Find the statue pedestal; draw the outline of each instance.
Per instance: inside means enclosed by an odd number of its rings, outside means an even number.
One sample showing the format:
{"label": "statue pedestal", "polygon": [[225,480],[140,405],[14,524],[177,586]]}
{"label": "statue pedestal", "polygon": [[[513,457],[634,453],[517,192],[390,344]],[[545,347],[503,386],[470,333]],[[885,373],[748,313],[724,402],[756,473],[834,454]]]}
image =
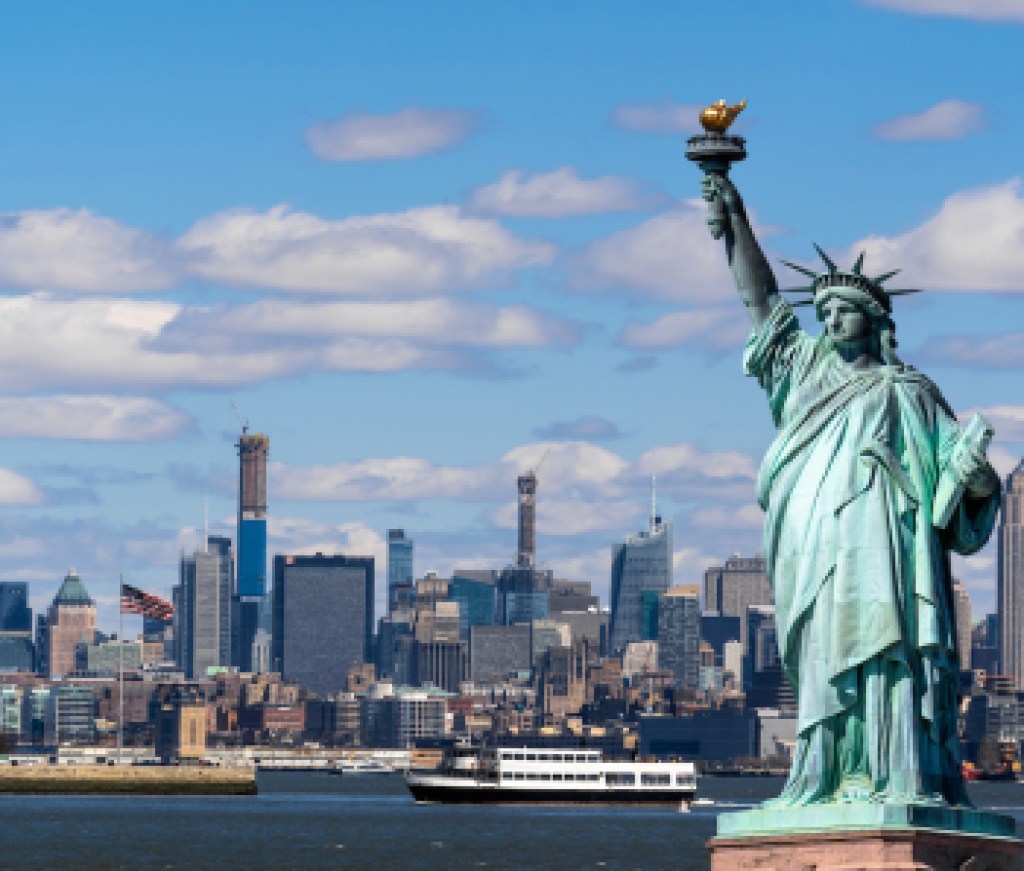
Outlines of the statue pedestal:
{"label": "statue pedestal", "polygon": [[717,837],[708,842],[712,871],[747,871],[773,869],[808,871],[875,869],[890,871],[1020,871],[1024,842],[1015,838],[1013,818],[973,810],[924,805],[837,804],[788,809],[759,809],[719,816]]}

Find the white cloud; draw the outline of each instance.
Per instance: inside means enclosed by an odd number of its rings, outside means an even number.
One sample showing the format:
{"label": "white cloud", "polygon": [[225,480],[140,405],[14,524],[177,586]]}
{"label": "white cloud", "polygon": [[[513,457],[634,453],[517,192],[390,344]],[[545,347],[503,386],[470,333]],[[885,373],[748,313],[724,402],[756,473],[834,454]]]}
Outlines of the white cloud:
{"label": "white cloud", "polygon": [[663,476],[675,473],[682,473],[714,479],[736,479],[753,481],[756,477],[757,470],[753,461],[748,455],[736,451],[716,452],[705,452],[687,442],[654,447],[643,453],[635,464],[635,471],[642,475],[656,474],[660,481]]}
{"label": "white cloud", "polygon": [[617,107],[613,112],[611,119],[615,126],[630,131],[663,134],[698,133],[702,130],[699,120],[700,113],[704,107],[692,104],[675,104],[667,103],[662,105],[634,105]]}
{"label": "white cloud", "polygon": [[370,459],[361,462],[303,467],[288,466],[275,460],[268,463],[268,473],[275,498],[285,500],[402,501],[414,499],[486,499],[495,493],[498,485],[498,468],[494,466],[467,468],[436,466],[426,459],[408,457]]}
{"label": "white cloud", "polygon": [[0,467],[0,505],[36,505],[42,503],[43,495],[36,485],[26,477],[9,469]]}
{"label": "white cloud", "polygon": [[0,397],[0,437],[130,442],[157,441],[175,437],[193,425],[193,419],[188,415],[161,402],[149,398],[100,395],[69,396],[57,395],[34,397]]}
{"label": "white cloud", "polygon": [[[92,298],[69,301],[38,293],[26,296],[0,298],[0,391],[15,392],[76,388],[87,390],[152,388],[219,387],[251,383],[311,371],[390,372],[417,369],[452,371],[486,371],[494,366],[478,354],[476,349],[566,346],[573,344],[580,328],[524,306],[464,305],[444,299],[407,302],[306,304],[276,299],[247,305],[193,308],[162,301]],[[165,411],[150,423],[152,433],[173,425]]]}
{"label": "white cloud", "polygon": [[902,273],[888,283],[894,287],[922,287],[931,290],[974,291],[1024,291],[1024,199],[1020,194],[1020,178],[1014,178],[1004,183],[953,194],[944,201],[937,214],[907,233],[893,237],[871,236],[853,245],[843,257],[852,261],[859,251],[866,251],[866,270],[875,275],[901,267]]}
{"label": "white cloud", "polygon": [[718,350],[722,350],[743,344],[750,331],[750,322],[739,300],[734,305],[724,308],[708,308],[668,313],[649,323],[630,322],[622,331],[620,342],[624,347],[636,349],[660,349],[684,346],[695,346]]}
{"label": "white cloud", "polygon": [[357,161],[412,158],[451,147],[478,129],[479,121],[476,113],[458,110],[430,109],[411,107],[390,115],[352,114],[333,120],[317,121],[306,130],[306,141],[313,153],[321,159],[335,161]]}
{"label": "white cloud", "polygon": [[84,209],[59,208],[51,210],[34,210],[0,215],[0,285],[30,289],[66,290],[99,293],[152,290],[171,286],[179,277],[169,245],[150,233],[128,227]]}
{"label": "white cloud", "polygon": [[981,130],[984,125],[984,111],[981,104],[952,99],[948,99],[940,102],[920,113],[901,116],[879,124],[874,127],[872,133],[878,138],[885,140],[907,141],[959,139]]}
{"label": "white cloud", "polygon": [[417,499],[447,499],[481,501],[504,501],[515,489],[516,477],[531,468],[538,475],[538,507],[547,499],[600,497],[612,500],[647,490],[650,474],[657,474],[659,492],[684,496],[712,496],[753,501],[754,461],[740,452],[706,452],[684,443],[654,447],[632,462],[604,448],[581,441],[564,442],[542,442],[519,446],[505,453],[497,462],[472,466],[437,466],[425,459],[409,457],[375,458],[353,463],[300,467],[272,461],[267,465],[273,491],[279,499],[357,501],[403,501]]}
{"label": "white cloud", "polygon": [[634,291],[661,300],[677,303],[702,303],[736,297],[723,246],[711,239],[706,223],[706,206],[702,200],[693,200],[671,211],[660,214],[634,227],[593,242],[568,261],[573,286],[578,289],[624,291]]}
{"label": "white cloud", "polygon": [[917,15],[934,15],[964,18],[985,21],[1024,21],[1024,7],[1019,0],[861,0],[867,5],[890,9]]}
{"label": "white cloud", "polygon": [[759,530],[763,528],[764,520],[764,514],[757,504],[745,504],[738,507],[708,506],[695,510],[691,516],[690,522],[697,527],[716,529],[752,529]]}
{"label": "white cloud", "polygon": [[475,212],[516,217],[559,218],[581,215],[643,210],[653,207],[662,197],[642,191],[633,180],[614,176],[604,176],[593,179],[581,179],[573,167],[562,167],[550,172],[527,176],[520,170],[511,170],[505,173],[498,182],[475,189],[469,197],[468,207]]}
{"label": "white cloud", "polygon": [[922,346],[918,355],[923,361],[958,366],[997,369],[1024,368],[1024,332],[993,335],[952,335],[931,337]]}
{"label": "white cloud", "polygon": [[329,221],[307,213],[289,211],[284,205],[266,211],[236,210],[213,215],[196,222],[178,242],[196,275],[228,284],[293,291],[351,294],[366,296],[385,294],[408,296],[479,286],[495,280],[501,273],[549,263],[555,254],[550,244],[520,240],[493,220],[467,216],[454,206],[433,206],[396,213]]}
{"label": "white cloud", "polygon": [[706,569],[710,567],[723,564],[722,558],[704,553],[700,547],[685,547],[673,552],[673,584],[678,585],[700,585],[703,598],[703,576]]}
{"label": "white cloud", "polygon": [[241,340],[250,341],[256,336],[261,344],[274,337],[298,337],[336,340],[339,336],[407,340],[433,345],[466,345],[484,347],[528,347],[572,344],[578,331],[575,325],[561,321],[528,306],[499,307],[459,303],[442,297],[401,302],[367,302],[343,301],[320,303],[300,303],[290,300],[270,299],[243,305],[191,310],[180,315],[165,331],[163,341],[195,346],[197,335],[223,339],[225,348]]}
{"label": "white cloud", "polygon": [[[639,522],[645,507],[642,502],[635,500],[588,499],[577,497],[562,499],[555,497],[544,497],[537,500],[537,527],[544,535],[561,536],[574,536],[601,531],[609,532],[630,529]],[[492,511],[489,516],[492,525],[498,528],[515,529],[518,524],[518,502],[511,501]]]}

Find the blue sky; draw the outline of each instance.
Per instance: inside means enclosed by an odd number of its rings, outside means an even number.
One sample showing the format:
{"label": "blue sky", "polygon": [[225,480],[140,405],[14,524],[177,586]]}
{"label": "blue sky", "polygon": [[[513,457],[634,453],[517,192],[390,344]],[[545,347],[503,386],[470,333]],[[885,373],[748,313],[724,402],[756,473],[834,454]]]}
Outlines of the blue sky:
{"label": "blue sky", "polygon": [[[384,530],[402,526],[416,542],[416,570],[503,566],[515,556],[515,476],[547,455],[539,474],[539,561],[563,576],[590,580],[606,598],[611,544],[644,525],[650,474],[657,474],[660,511],[675,522],[676,582],[695,583],[706,564],[760,548],[752,477],[773,434],[765,402],[738,362],[746,328],[719,246],[705,232],[697,169],[682,156],[699,107],[719,98],[750,101],[733,130],[747,137],[749,159],[733,169],[770,257],[810,262],[815,241],[843,262],[865,249],[869,271],[904,270],[898,283],[930,291],[896,304],[901,353],[934,377],[958,412],[984,408],[998,427],[993,459],[1005,475],[1024,453],[1024,199],[1021,170],[1024,4],[1018,0],[886,0],[792,3],[329,3],[23,4],[3,9],[0,108],[0,578],[30,580],[34,608],[46,607],[68,567],[75,565],[113,628],[118,573],[165,595],[176,580],[179,551],[196,545],[207,504],[211,531],[233,534],[238,421],[230,404],[271,439],[270,552],[338,551],[383,557]],[[957,565],[979,613],[994,608],[993,547]]]}

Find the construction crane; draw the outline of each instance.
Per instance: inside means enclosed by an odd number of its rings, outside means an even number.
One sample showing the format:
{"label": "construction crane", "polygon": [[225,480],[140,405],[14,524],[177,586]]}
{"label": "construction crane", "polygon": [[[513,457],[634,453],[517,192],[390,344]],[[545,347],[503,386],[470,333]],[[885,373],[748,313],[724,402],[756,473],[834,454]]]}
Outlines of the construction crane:
{"label": "construction crane", "polygon": [[241,426],[243,435],[247,434],[249,427],[249,419],[243,418],[233,399],[230,403],[232,409]]}

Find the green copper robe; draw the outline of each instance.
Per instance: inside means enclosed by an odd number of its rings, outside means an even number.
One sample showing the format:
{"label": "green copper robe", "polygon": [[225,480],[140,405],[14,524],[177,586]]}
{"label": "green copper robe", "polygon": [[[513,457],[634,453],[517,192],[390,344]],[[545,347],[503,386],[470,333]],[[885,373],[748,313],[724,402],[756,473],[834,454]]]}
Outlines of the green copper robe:
{"label": "green copper robe", "polygon": [[812,338],[801,330],[789,304],[780,301],[765,324],[751,335],[744,356],[745,369],[766,390],[778,435],[764,459],[757,484],[758,500],[766,514],[764,540],[766,564],[774,592],[780,656],[798,702],[798,739],[789,780],[775,806],[791,806],[830,801],[922,801],[966,804],[956,727],[958,661],[950,585],[949,550],[969,555],[985,544],[993,525],[999,498],[962,499],[945,531],[932,526],[932,503],[939,475],[948,463],[961,429],[934,383],[909,366],[883,365],[852,371],[824,337]]}

